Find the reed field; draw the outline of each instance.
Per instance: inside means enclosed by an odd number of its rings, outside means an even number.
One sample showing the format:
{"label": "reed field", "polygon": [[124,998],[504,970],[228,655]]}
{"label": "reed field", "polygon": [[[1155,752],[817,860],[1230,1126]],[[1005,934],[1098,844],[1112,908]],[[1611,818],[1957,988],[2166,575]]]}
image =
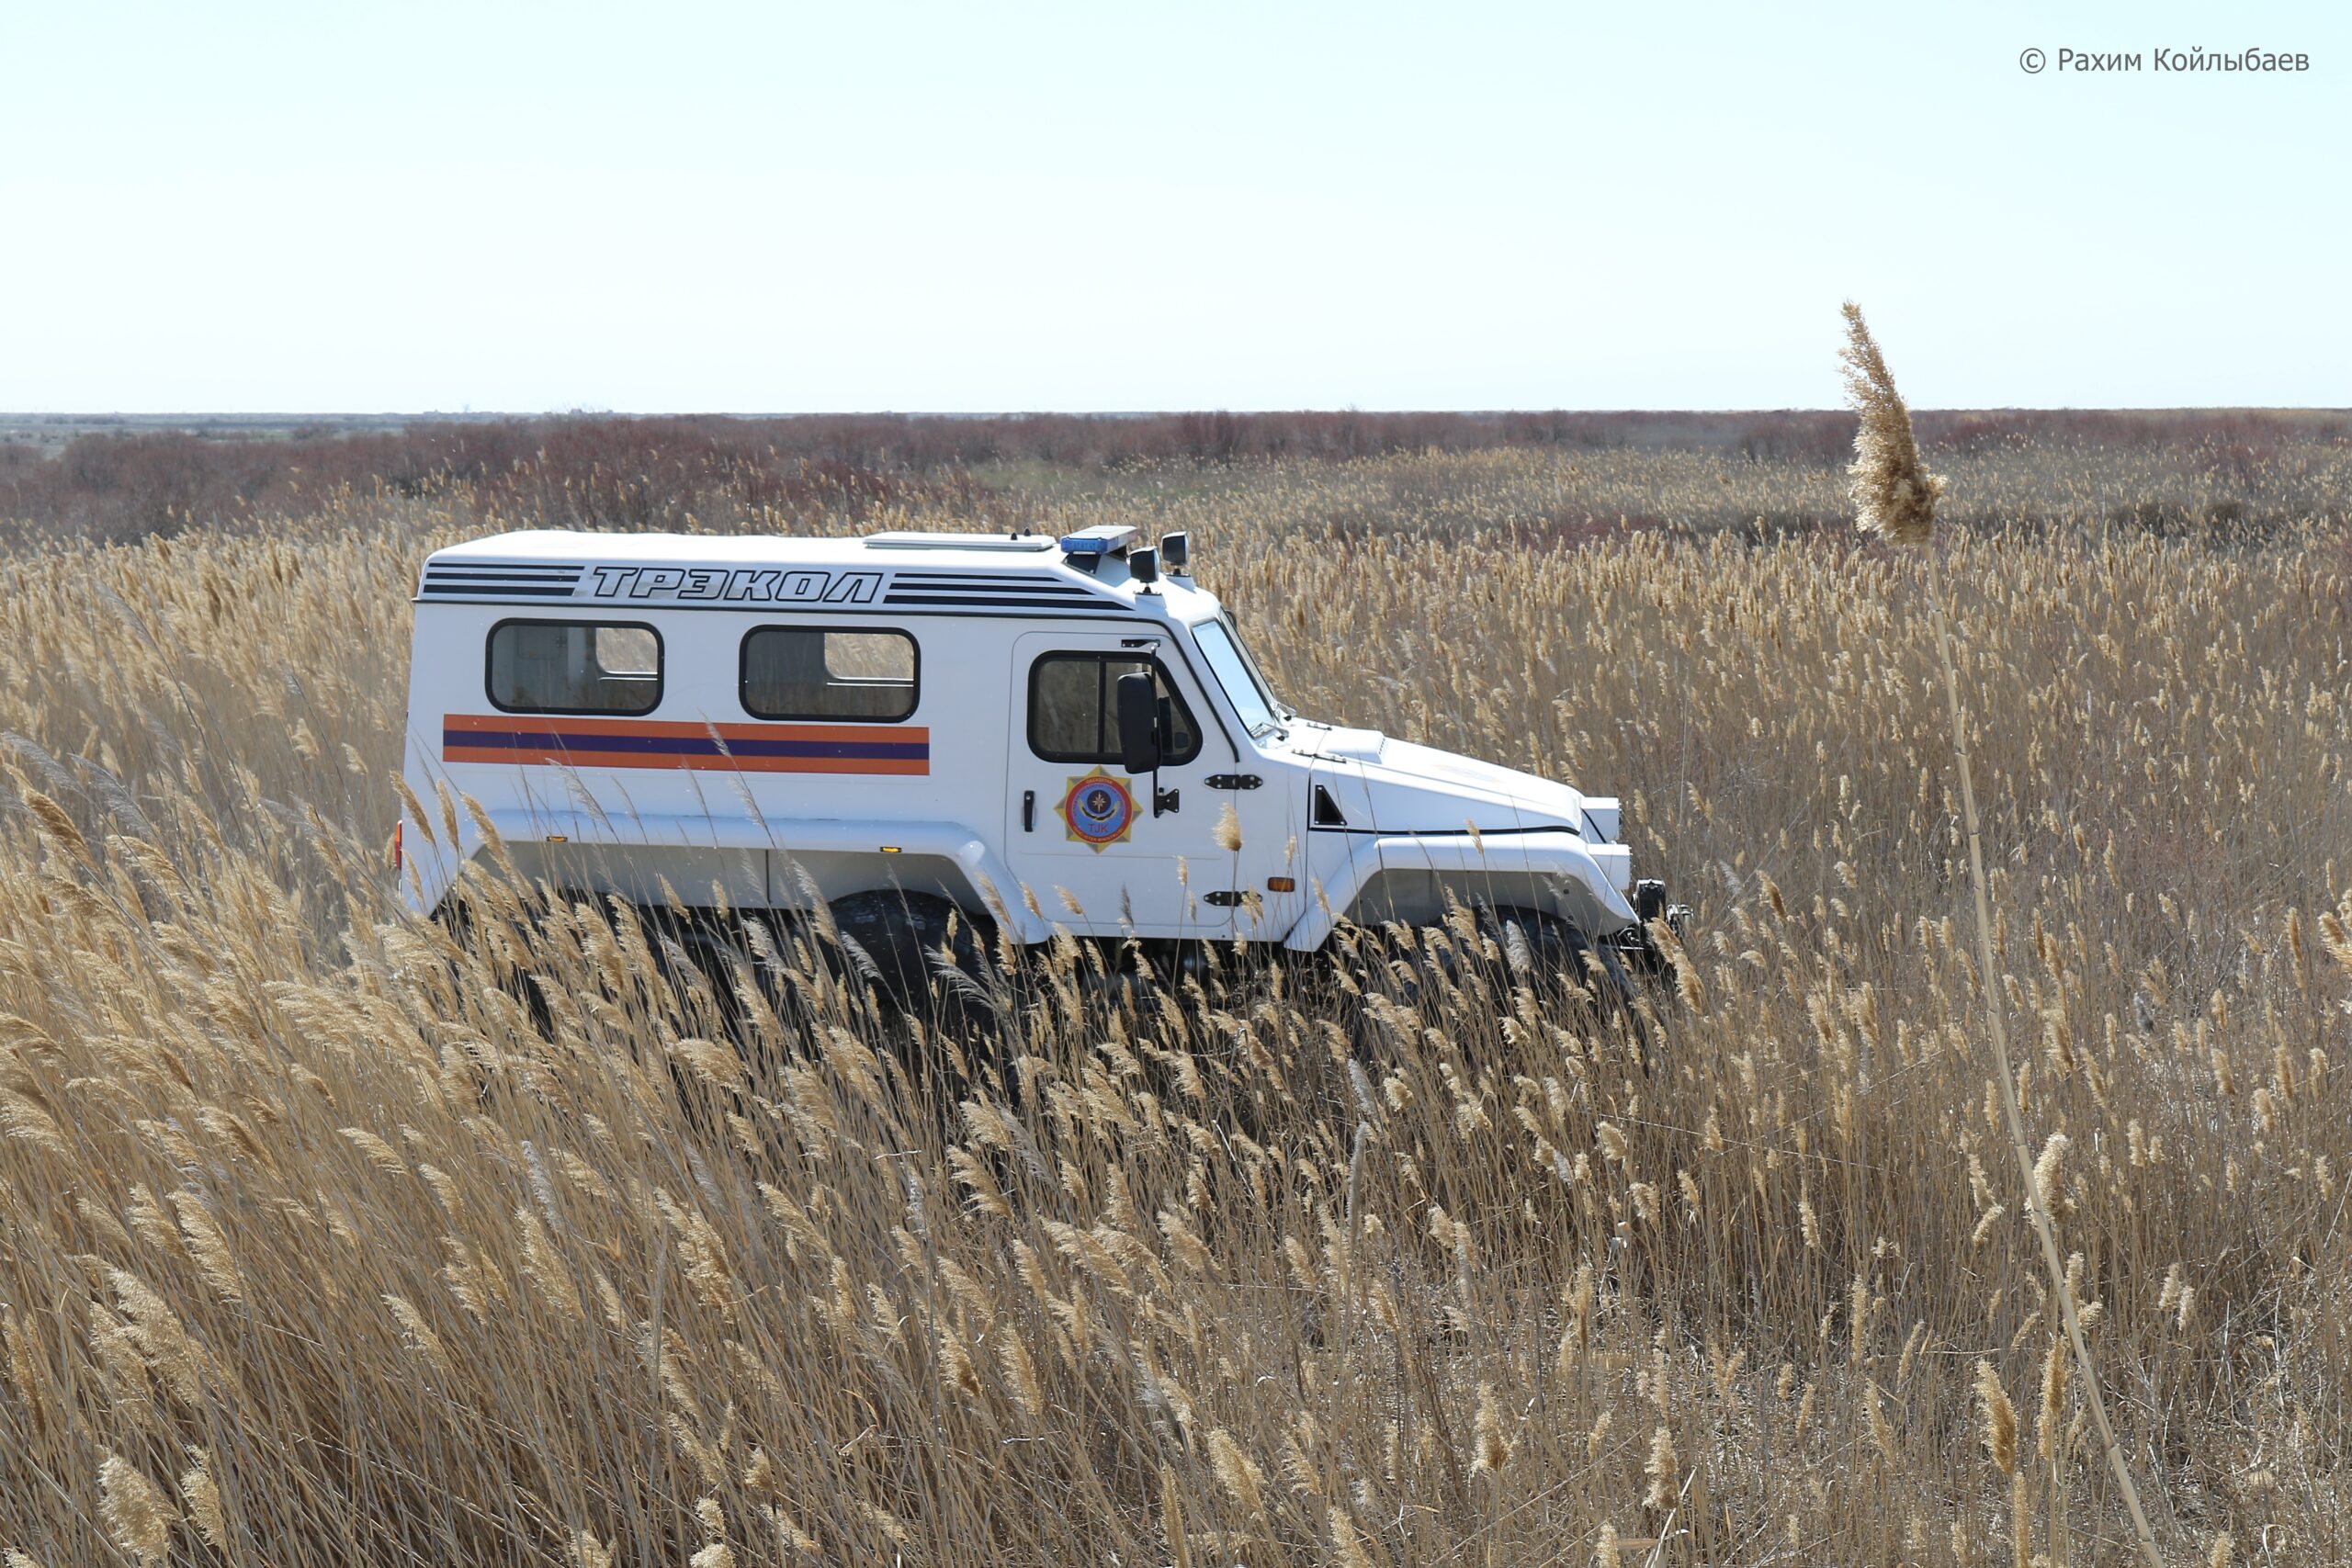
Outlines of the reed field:
{"label": "reed field", "polygon": [[1601,1015],[1475,926],[1351,934],[1329,961],[1278,964],[1224,951],[1202,976],[1142,989],[1102,983],[1096,948],[1007,949],[927,1023],[881,1010],[815,930],[746,940],[741,984],[665,954],[663,922],[482,874],[462,930],[402,915],[390,869],[414,579],[428,548],[495,527],[573,523],[565,497],[467,480],[324,487],[280,513],[106,542],[27,521],[7,531],[0,659],[0,1562],[21,1563],[1172,1564],[2123,1563],[2135,1551],[2063,1337],[1994,1082],[1986,1010],[2004,1010],[2044,1197],[2128,1464],[2168,1562],[2297,1564],[2352,1562],[2352,446],[2277,431],[2212,443],[2005,435],[1928,454],[1951,482],[1939,537],[1990,864],[1997,976],[1978,972],[1951,736],[1921,558],[1852,533],[1841,459],[1699,443],[1069,462],[1022,454],[880,485],[801,468],[802,486],[710,503],[688,525],[803,531],[1117,522],[1190,530],[1199,581],[1228,601],[1294,706],[1622,794],[1635,864],[1697,907],[1689,938],[1630,1020]]}

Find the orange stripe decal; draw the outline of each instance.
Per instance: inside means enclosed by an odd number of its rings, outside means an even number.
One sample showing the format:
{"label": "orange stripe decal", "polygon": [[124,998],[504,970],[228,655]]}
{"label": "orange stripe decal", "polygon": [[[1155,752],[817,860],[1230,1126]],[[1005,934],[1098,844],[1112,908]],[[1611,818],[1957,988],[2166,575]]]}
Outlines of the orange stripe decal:
{"label": "orange stripe decal", "polygon": [[687,769],[705,771],[922,776],[929,774],[929,731],[923,727],[792,724],[717,724],[514,715],[447,715],[444,721],[442,758],[451,763],[549,765],[605,769]]}

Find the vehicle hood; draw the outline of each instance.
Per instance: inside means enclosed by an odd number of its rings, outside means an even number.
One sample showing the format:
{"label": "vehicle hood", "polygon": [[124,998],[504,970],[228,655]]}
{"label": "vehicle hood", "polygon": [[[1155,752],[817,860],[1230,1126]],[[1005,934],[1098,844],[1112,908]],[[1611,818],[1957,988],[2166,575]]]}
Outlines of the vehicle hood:
{"label": "vehicle hood", "polygon": [[1541,776],[1424,746],[1396,740],[1373,730],[1337,728],[1301,736],[1302,749],[1315,754],[1317,772],[1351,775],[1354,795],[1369,819],[1359,823],[1351,812],[1351,824],[1391,832],[1459,832],[1469,827],[1498,832],[1566,828],[1589,842],[1604,838],[1584,811],[1586,797],[1568,785]]}

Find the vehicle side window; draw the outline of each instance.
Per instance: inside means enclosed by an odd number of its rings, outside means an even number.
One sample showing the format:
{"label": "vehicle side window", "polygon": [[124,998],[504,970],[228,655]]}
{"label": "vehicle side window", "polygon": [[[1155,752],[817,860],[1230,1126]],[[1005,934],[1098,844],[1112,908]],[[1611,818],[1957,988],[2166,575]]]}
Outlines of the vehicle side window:
{"label": "vehicle side window", "polygon": [[914,713],[919,698],[919,652],[914,639],[903,631],[765,626],[748,632],[741,644],[741,696],[745,712],[764,719],[813,719],[857,722],[896,722]]}
{"label": "vehicle side window", "polygon": [[643,624],[508,619],[492,627],[487,645],[487,695],[502,711],[640,716],[659,706],[662,688],[662,644],[656,630]]}
{"label": "vehicle side window", "polygon": [[1105,763],[1119,761],[1115,690],[1120,676],[1139,671],[1152,674],[1157,694],[1168,701],[1173,724],[1166,740],[1165,761],[1176,765],[1192,761],[1200,751],[1199,729],[1181,694],[1175,692],[1157,661],[1127,655],[1071,652],[1043,655],[1031,667],[1028,703],[1029,741],[1033,753],[1044,761],[1080,763]]}

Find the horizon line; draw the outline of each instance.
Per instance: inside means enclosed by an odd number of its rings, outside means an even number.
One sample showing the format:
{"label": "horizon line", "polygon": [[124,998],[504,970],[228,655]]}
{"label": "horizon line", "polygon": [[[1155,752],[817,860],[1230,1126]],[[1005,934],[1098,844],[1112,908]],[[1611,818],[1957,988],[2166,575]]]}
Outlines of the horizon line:
{"label": "horizon line", "polygon": [[[1051,418],[1115,421],[1217,414],[1249,417],[1354,414],[1374,417],[1430,416],[1487,418],[1555,414],[1723,417],[1773,414],[1852,414],[1844,405],[1722,406],[1718,407],[1547,406],[1486,408],[1314,406],[1248,408],[1204,405],[1139,410],[1015,409],[992,411],[875,409],[776,411],[723,410],[620,410],[586,407],[557,410],[57,410],[0,411],[0,427],[37,423],[89,423],[150,422],[244,422],[249,423],[438,421],[483,422],[616,419],[713,419],[759,421],[873,418],[880,419],[988,421]],[[2312,404],[2013,404],[1945,407],[1917,405],[1914,414],[2352,414],[2352,406]]]}

